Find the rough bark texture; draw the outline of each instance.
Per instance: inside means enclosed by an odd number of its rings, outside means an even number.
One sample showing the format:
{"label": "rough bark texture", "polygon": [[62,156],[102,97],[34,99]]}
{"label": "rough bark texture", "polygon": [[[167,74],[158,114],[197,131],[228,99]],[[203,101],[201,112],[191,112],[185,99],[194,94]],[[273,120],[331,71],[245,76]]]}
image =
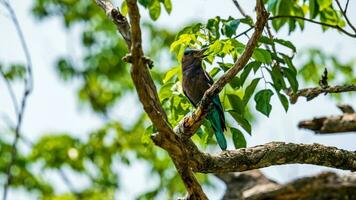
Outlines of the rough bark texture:
{"label": "rough bark texture", "polygon": [[189,199],[207,199],[207,198],[200,185],[194,175],[188,164],[188,152],[181,141],[173,131],[167,119],[166,114],[161,106],[157,91],[153,81],[148,70],[148,67],[143,60],[142,42],[140,24],[140,16],[136,0],[129,0],[127,1],[130,20],[132,45],[131,44],[132,64],[131,75],[135,85],[140,100],[143,105],[145,111],[148,115],[157,129],[163,140],[169,141],[169,143],[157,143],[157,139],[155,142],[168,151],[169,155],[171,156],[176,167],[187,189]]}
{"label": "rough bark texture", "polygon": [[224,182],[226,186],[226,190],[222,200],[241,200],[247,197],[247,193],[252,193],[250,192],[257,193],[267,191],[274,188],[278,186],[278,184],[264,176],[259,170],[252,170],[247,172],[239,173],[233,173],[217,174],[215,175]]}
{"label": "rough bark texture", "polygon": [[319,144],[299,144],[279,142],[272,142],[266,144],[248,148],[244,148],[236,150],[229,150],[213,156],[211,155],[205,154],[202,160],[199,160],[199,163],[193,171],[205,173],[223,173],[230,172],[245,171],[253,169],[257,169],[274,165],[291,164],[299,163],[300,164],[312,164],[354,171],[356,170],[356,151],[348,151],[336,148],[337,147],[329,147]]}
{"label": "rough bark texture", "polygon": [[347,113],[342,115],[336,116],[332,116],[315,118],[311,120],[306,120],[299,122],[298,127],[301,128],[308,129],[313,131],[317,134],[339,133],[340,132],[355,132],[356,130],[356,113]]}
{"label": "rough bark texture", "polygon": [[299,122],[298,127],[301,128],[308,129],[313,131],[317,134],[328,134],[332,133],[349,132],[355,132],[356,130],[356,114],[352,106],[348,105],[338,105],[338,108],[344,113],[343,115],[335,116],[327,116],[323,117],[315,118],[311,120],[306,120]]}
{"label": "rough bark texture", "polygon": [[349,92],[356,91],[356,85],[345,85],[343,86],[335,86],[323,88],[319,87],[312,88],[308,88],[302,89],[294,93],[290,90],[285,92],[287,93],[287,94],[290,98],[290,102],[293,104],[297,102],[298,98],[302,96],[306,98],[308,102],[321,94],[336,93]]}
{"label": "rough bark texture", "polygon": [[331,200],[329,199],[347,200],[356,199],[356,174],[352,173],[341,176],[331,172],[323,173],[315,176],[302,178],[283,185],[281,185],[267,178],[259,170],[247,171],[249,172],[218,175],[218,177],[224,181],[227,187],[226,191],[223,198],[225,200],[270,200],[274,199],[279,200]]}

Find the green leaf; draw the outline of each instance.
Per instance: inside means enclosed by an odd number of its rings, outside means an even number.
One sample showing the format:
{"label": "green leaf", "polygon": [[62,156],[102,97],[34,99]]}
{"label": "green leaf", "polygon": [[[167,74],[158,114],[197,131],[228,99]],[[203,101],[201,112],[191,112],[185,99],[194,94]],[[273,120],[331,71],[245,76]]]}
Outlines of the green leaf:
{"label": "green leaf", "polygon": [[240,20],[238,19],[233,19],[225,23],[223,27],[222,28],[223,33],[228,37],[230,38],[231,36],[235,34],[238,27],[240,23]]}
{"label": "green leaf", "polygon": [[293,64],[292,61],[292,59],[288,56],[284,54],[282,54],[282,56],[289,69],[290,69],[294,72],[293,73],[297,74],[297,70]]}
{"label": "green leaf", "polygon": [[243,114],[244,112],[245,105],[243,103],[241,99],[238,95],[234,94],[228,94],[227,96],[231,106],[233,110],[237,111],[239,113]]}
{"label": "green leaf", "polygon": [[219,67],[214,67],[209,73],[209,74],[211,77],[215,77],[215,75],[219,73],[221,70]]}
{"label": "green leaf", "polygon": [[257,78],[253,80],[250,85],[246,88],[245,93],[243,97],[243,101],[244,105],[247,105],[257,86],[259,81],[262,78]]}
{"label": "green leaf", "polygon": [[[212,19],[209,19],[207,24],[206,27],[213,35],[214,37],[213,39],[215,40],[220,38],[219,25],[221,20],[220,17],[216,17]],[[212,42],[211,40],[210,42]]]}
{"label": "green leaf", "polygon": [[172,10],[172,4],[171,0],[164,0],[163,2],[165,9],[166,10],[168,14],[170,14]]}
{"label": "green leaf", "polygon": [[296,77],[296,73],[291,70],[292,69],[287,68],[283,68],[283,71],[288,80],[288,82],[289,82],[294,93],[296,93],[298,90],[299,85]]}
{"label": "green leaf", "polygon": [[121,10],[120,10],[122,15],[126,16],[128,12],[127,2],[125,1],[123,1],[121,5]]}
{"label": "green leaf", "polygon": [[326,8],[330,7],[332,3],[333,0],[317,0],[319,7],[320,11],[324,10]]}
{"label": "green leaf", "polygon": [[278,0],[276,7],[276,15],[289,15],[290,13],[290,12],[292,5],[292,1],[284,0]]}
{"label": "green leaf", "polygon": [[153,0],[150,6],[149,7],[149,12],[151,19],[155,20],[153,21],[157,20],[161,13],[161,6],[159,0]]}
{"label": "green leaf", "polygon": [[254,51],[252,56],[255,60],[263,63],[267,63],[268,64],[272,62],[272,60],[271,53],[268,51],[264,49],[258,48],[257,47]]}
{"label": "green leaf", "polygon": [[289,41],[281,39],[274,39],[273,41],[289,48],[292,50],[294,51],[292,52],[296,52],[296,47]]}
{"label": "green leaf", "polygon": [[273,28],[277,31],[286,23],[287,23],[287,19],[283,18],[278,18],[280,19],[276,19],[272,20],[272,24]]}
{"label": "green leaf", "polygon": [[166,99],[172,96],[172,90],[171,88],[173,87],[174,83],[170,83],[163,85],[160,90],[159,93],[159,97],[161,100],[162,102],[165,98]]}
{"label": "green leaf", "polygon": [[229,84],[233,89],[238,90],[236,89],[240,88],[241,84],[240,83],[240,79],[238,77],[234,77],[230,83]]}
{"label": "green leaf", "polygon": [[219,65],[223,70],[225,72],[231,68],[234,64],[230,63],[226,63],[218,62]]}
{"label": "green leaf", "polygon": [[148,6],[152,0],[138,0],[140,4],[144,6],[146,9]]}
{"label": "green leaf", "polygon": [[[7,68],[3,69],[0,68],[0,70],[2,70],[4,74],[4,78],[11,81],[11,80],[15,80],[17,79],[19,80],[24,78],[26,73],[26,70],[24,65],[20,64],[13,64]],[[1,65],[0,67],[2,67]]]}
{"label": "green leaf", "polygon": [[250,135],[251,135],[251,129],[252,129],[250,124],[246,118],[245,120],[245,117],[241,114],[233,110],[228,110],[228,112],[242,128]]}
{"label": "green leaf", "polygon": [[243,85],[249,74],[252,68],[255,69],[260,67],[261,66],[261,62],[255,61],[253,61],[251,62],[244,67],[243,71],[240,76],[240,84]]}
{"label": "green leaf", "polygon": [[270,72],[273,82],[273,86],[279,91],[286,88],[286,85],[284,79],[283,80],[283,75],[280,68],[275,66],[275,67],[272,68],[272,71],[268,70]]}
{"label": "green leaf", "polygon": [[270,38],[266,36],[261,36],[259,40],[259,42],[266,44],[271,45],[273,44],[273,40]]}
{"label": "green leaf", "polygon": [[230,128],[232,135],[233,142],[236,149],[243,148],[247,147],[246,146],[246,141],[244,136],[242,132],[238,129],[234,128]]}
{"label": "green leaf", "polygon": [[313,19],[318,15],[319,10],[319,6],[317,2],[317,0],[309,0],[309,8],[310,18]]}
{"label": "green leaf", "polygon": [[276,90],[276,92],[280,101],[286,112],[287,112],[289,107],[289,103],[288,99],[285,95],[281,93]]}
{"label": "green leaf", "polygon": [[276,12],[276,8],[277,6],[278,0],[268,0],[267,5],[268,10],[274,13]]}
{"label": "green leaf", "polygon": [[180,70],[180,66],[175,66],[177,67],[174,67],[168,71],[167,71],[163,80],[163,82],[164,84],[168,82],[170,80],[171,80],[174,75],[178,74],[179,70]]}
{"label": "green leaf", "polygon": [[272,106],[270,103],[271,95],[272,97],[273,93],[270,89],[266,89],[259,91],[254,97],[256,104],[256,109],[268,117],[271,111],[272,107]]}
{"label": "green leaf", "polygon": [[240,22],[246,24],[250,26],[253,26],[254,25],[253,20],[250,16],[245,17],[247,18],[242,18],[241,17]]}

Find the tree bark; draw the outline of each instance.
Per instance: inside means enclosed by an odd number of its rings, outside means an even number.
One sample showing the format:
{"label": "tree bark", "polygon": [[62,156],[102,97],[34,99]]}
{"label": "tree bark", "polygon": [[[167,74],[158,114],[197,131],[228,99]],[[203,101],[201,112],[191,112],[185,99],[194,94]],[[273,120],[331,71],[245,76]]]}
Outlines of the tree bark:
{"label": "tree bark", "polygon": [[340,175],[330,172],[326,172],[310,177],[304,177],[283,185],[277,183],[267,178],[258,170],[254,170],[242,173],[236,173],[220,175],[216,175],[225,182],[227,189],[222,200],[328,200],[332,199],[345,200],[356,199],[356,174],[352,173],[345,175]]}
{"label": "tree bark", "polygon": [[290,90],[285,92],[290,98],[290,102],[294,105],[297,101],[299,97],[306,97],[307,101],[309,101],[313,99],[321,94],[336,93],[351,92],[356,91],[356,85],[344,85],[342,86],[331,86],[324,88],[318,87],[312,88],[308,88],[302,89],[294,93]]}
{"label": "tree bark", "polygon": [[336,148],[337,147],[329,147],[319,144],[299,144],[279,142],[273,142],[249,148],[244,148],[236,150],[231,150],[225,151],[217,155],[204,154],[197,162],[196,168],[193,168],[193,171],[205,173],[221,173],[243,171],[262,168],[274,165],[295,164],[310,164],[330,167],[354,171],[356,170],[356,151],[348,151]]}
{"label": "tree bark", "polygon": [[338,108],[345,114],[337,116],[332,116],[315,118],[311,120],[306,120],[299,122],[298,127],[301,128],[308,129],[313,131],[317,134],[328,134],[332,133],[349,132],[355,132],[356,130],[356,114],[354,110],[350,105],[345,104],[343,105],[338,105]]}

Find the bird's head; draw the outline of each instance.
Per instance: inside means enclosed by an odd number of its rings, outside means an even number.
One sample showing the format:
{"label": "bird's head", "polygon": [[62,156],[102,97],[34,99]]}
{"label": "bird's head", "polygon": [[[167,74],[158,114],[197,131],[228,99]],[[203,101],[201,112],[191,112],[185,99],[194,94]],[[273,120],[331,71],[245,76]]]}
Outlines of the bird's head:
{"label": "bird's head", "polygon": [[183,70],[192,66],[198,65],[201,66],[201,63],[202,59],[207,55],[204,55],[204,52],[209,48],[197,49],[186,48],[184,52],[184,54],[182,58],[182,64]]}

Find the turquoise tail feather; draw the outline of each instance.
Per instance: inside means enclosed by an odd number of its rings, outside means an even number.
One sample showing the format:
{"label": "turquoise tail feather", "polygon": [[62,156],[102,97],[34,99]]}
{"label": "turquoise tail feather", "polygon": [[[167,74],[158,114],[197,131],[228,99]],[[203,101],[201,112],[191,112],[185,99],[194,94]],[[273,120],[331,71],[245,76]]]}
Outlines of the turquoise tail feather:
{"label": "turquoise tail feather", "polygon": [[219,145],[222,150],[226,150],[227,148],[227,144],[226,139],[224,135],[224,130],[225,128],[223,112],[218,108],[221,108],[221,104],[219,99],[218,97],[213,99],[214,106],[212,110],[208,113],[207,118],[211,124],[215,134],[215,136]]}

